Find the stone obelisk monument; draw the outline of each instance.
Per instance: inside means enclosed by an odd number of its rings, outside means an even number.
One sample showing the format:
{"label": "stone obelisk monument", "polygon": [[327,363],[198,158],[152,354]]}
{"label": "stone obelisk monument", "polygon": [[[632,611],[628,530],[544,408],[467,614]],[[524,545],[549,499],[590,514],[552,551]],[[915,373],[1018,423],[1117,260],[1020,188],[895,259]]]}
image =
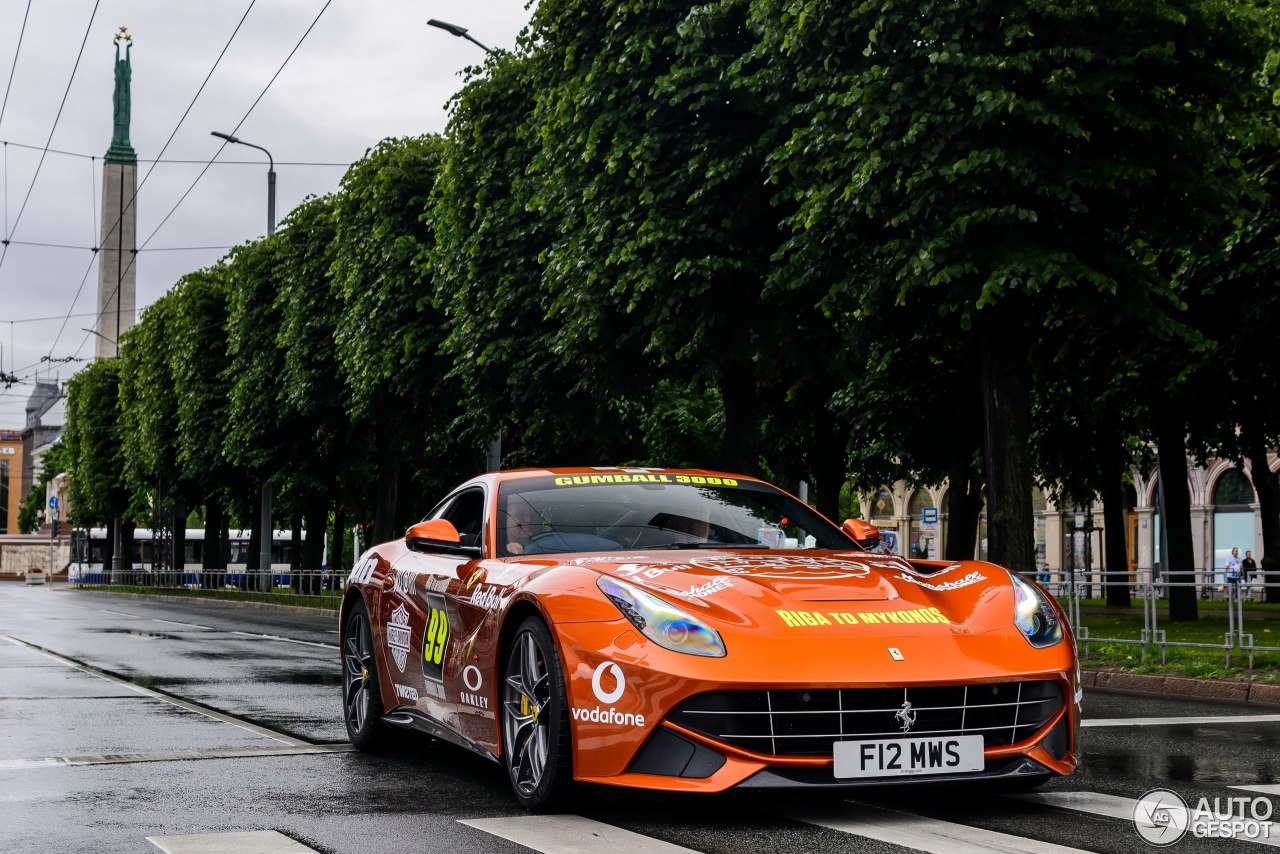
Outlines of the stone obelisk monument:
{"label": "stone obelisk monument", "polygon": [[[96,325],[96,358],[118,356],[120,336],[136,322],[136,220],[137,158],[129,138],[131,107],[131,37],[123,26],[115,36],[115,72],[113,138],[104,158],[103,177],[101,242],[99,250],[98,309]],[[121,60],[119,48],[122,40],[125,44],[125,56]]]}

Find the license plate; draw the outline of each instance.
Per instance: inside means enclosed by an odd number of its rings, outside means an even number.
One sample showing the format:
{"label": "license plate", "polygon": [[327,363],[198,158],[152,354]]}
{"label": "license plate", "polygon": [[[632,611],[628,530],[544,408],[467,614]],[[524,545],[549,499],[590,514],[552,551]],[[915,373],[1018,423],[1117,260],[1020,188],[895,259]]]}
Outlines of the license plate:
{"label": "license plate", "polygon": [[980,735],[942,737],[926,737],[857,741],[843,741],[834,743],[833,752],[835,778],[885,777],[973,772],[984,770],[984,738]]}

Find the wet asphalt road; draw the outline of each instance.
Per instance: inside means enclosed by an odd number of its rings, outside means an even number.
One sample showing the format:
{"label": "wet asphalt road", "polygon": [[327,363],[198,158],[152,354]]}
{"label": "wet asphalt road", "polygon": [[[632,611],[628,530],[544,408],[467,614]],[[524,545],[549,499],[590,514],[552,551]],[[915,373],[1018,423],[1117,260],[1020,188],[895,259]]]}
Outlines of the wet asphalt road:
{"label": "wet asphalt road", "polygon": [[[106,594],[0,585],[0,852],[156,852],[148,836],[276,830],[320,852],[399,851],[530,851],[462,821],[522,818],[498,766],[427,738],[408,742],[395,755],[369,756],[347,751],[341,718],[336,616],[130,599]],[[612,850],[727,852],[961,851],[965,840],[989,850],[995,839],[1012,851],[1052,850],[1049,845],[1099,852],[1129,852],[1146,848],[1128,820],[969,789],[919,790],[875,798],[739,796],[677,798],[584,791],[576,814],[601,823],[539,850],[606,851],[608,834],[618,827],[636,833]],[[1156,786],[1173,789],[1187,799],[1256,796],[1235,786],[1271,786],[1273,805],[1280,780],[1280,721],[1246,720],[1276,710],[1087,693],[1086,720],[1197,716],[1214,719],[1204,723],[1086,726],[1083,770],[1042,788],[1046,793],[1084,793],[1134,799]],[[1187,839],[1170,849],[1181,852],[1271,850],[1255,842]],[[892,819],[890,830],[875,837],[825,826],[867,816]],[[119,678],[70,667],[65,658]],[[184,700],[225,718],[181,705]]]}

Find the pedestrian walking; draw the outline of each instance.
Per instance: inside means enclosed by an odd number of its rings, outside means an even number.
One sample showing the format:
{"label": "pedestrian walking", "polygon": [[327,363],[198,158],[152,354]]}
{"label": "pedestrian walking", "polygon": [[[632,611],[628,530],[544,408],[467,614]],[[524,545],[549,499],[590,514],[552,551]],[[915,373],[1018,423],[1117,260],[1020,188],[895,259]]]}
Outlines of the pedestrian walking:
{"label": "pedestrian walking", "polygon": [[1241,579],[1245,595],[1252,599],[1252,595],[1255,582],[1255,576],[1257,572],[1257,565],[1255,560],[1252,556],[1251,550],[1246,550],[1245,555],[1241,562]]}
{"label": "pedestrian walking", "polygon": [[1239,551],[1238,547],[1233,547],[1230,556],[1227,560],[1225,566],[1225,576],[1226,584],[1229,589],[1228,599],[1233,598],[1239,591],[1239,586],[1241,578],[1242,565],[1242,561],[1239,556]]}

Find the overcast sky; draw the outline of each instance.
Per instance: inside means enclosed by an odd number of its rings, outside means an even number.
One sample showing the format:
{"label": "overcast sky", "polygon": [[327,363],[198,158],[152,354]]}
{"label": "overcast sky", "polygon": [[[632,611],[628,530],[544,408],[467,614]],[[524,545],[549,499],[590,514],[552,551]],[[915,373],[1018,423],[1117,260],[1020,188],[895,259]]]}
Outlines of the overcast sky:
{"label": "overcast sky", "polygon": [[[251,2],[226,0],[217,3],[162,0],[101,0],[50,147],[96,158],[47,153],[20,221],[18,216],[53,125],[95,5],[94,0],[34,0],[30,10],[0,128],[3,150],[4,235],[12,240],[90,247],[98,243],[102,158],[112,138],[113,34],[123,24],[133,37],[131,142],[139,158],[138,243],[150,250],[178,247],[232,246],[266,234],[266,169],[259,151],[230,145],[161,228],[161,223],[221,144],[209,131],[231,132],[324,5],[326,0],[257,0],[229,49],[163,157],[198,162],[151,165]],[[460,70],[484,58],[479,47],[424,24],[432,17],[458,24],[491,48],[511,48],[530,15],[524,0],[334,0],[237,135],[269,149],[277,162],[278,221],[308,195],[335,191],[345,167],[286,165],[289,161],[350,163],[383,138],[442,131],[446,122],[445,103],[461,83]],[[25,383],[0,394],[0,428],[22,428],[24,405],[35,377],[66,379],[85,362],[41,362],[42,357],[92,359],[94,342],[81,328],[93,326],[97,286],[96,257],[87,248],[55,249],[13,244],[0,270],[0,338],[3,371],[14,371]],[[137,300],[140,309],[159,298],[183,273],[211,265],[227,250],[144,251],[137,256]],[[0,0],[0,83],[8,85],[28,0]]]}

